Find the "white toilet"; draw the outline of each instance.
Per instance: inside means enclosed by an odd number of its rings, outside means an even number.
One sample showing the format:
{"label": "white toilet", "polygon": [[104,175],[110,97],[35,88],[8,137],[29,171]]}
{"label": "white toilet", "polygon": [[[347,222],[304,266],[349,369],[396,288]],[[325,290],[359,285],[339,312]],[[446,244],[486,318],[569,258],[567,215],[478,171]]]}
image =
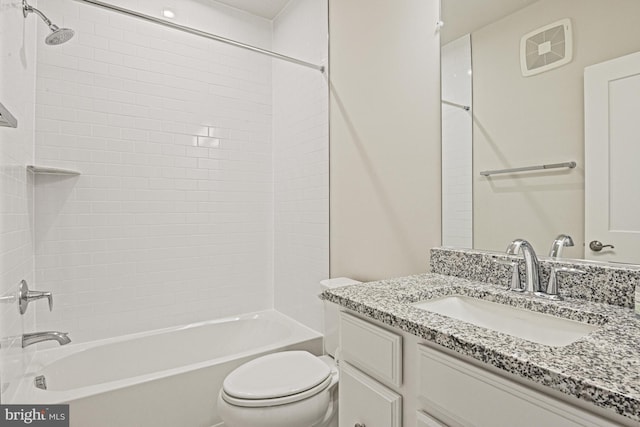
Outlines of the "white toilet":
{"label": "white toilet", "polygon": [[[271,354],[257,358],[237,368],[226,377],[218,396],[217,404],[219,415],[224,422],[225,427],[338,427],[338,404],[337,395],[338,371],[333,358],[338,346],[338,307],[325,301],[324,306],[324,318],[325,330],[324,349],[329,356],[315,356],[305,351],[287,351]],[[360,282],[345,278],[339,278],[321,281],[322,290],[353,284]]]}

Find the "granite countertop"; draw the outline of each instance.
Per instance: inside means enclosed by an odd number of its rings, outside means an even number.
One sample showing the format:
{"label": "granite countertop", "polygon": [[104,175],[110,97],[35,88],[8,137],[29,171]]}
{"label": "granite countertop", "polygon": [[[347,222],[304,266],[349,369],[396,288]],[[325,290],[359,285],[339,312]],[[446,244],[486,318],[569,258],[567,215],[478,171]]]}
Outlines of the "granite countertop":
{"label": "granite countertop", "polygon": [[[438,274],[430,273],[343,287],[322,292],[321,298],[464,355],[494,366],[500,369],[594,404],[640,422],[640,322],[633,310],[612,305],[568,298],[564,301],[550,301],[515,293],[494,285]],[[554,347],[536,343],[410,306],[415,302],[453,294],[465,295],[528,309],[601,326],[585,337],[563,347]]]}

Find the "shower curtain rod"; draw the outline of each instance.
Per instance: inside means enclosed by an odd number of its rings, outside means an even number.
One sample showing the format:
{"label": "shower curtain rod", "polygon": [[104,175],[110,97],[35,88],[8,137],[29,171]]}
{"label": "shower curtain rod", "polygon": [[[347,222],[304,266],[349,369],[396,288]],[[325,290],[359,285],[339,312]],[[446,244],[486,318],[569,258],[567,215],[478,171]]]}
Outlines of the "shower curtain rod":
{"label": "shower curtain rod", "polygon": [[95,6],[119,13],[131,16],[150,22],[162,25],[171,28],[195,35],[224,43],[268,56],[300,65],[317,70],[321,72],[325,72],[325,67],[323,66],[307,62],[271,51],[246,44],[210,33],[174,23],[130,10],[99,1],[95,0],[75,0],[75,1]]}

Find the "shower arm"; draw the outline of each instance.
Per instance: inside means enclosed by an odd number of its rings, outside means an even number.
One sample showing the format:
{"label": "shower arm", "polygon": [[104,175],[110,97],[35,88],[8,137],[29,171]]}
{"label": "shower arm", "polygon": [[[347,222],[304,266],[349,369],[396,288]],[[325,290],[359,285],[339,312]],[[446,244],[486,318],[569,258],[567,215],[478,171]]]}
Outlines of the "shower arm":
{"label": "shower arm", "polygon": [[53,24],[51,20],[50,20],[40,11],[36,8],[33,7],[26,2],[26,0],[23,0],[23,15],[26,19],[29,13],[34,13],[40,17],[45,23],[50,29],[54,24]]}

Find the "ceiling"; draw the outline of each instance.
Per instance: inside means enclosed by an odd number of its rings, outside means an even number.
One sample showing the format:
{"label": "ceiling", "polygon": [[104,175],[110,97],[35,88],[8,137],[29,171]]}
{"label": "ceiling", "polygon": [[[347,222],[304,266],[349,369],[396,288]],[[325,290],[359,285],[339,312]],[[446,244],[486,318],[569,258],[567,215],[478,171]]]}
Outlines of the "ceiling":
{"label": "ceiling", "polygon": [[215,0],[221,3],[245,11],[252,14],[266,18],[272,21],[286,5],[290,0]]}
{"label": "ceiling", "polygon": [[[445,24],[442,30],[441,36],[443,44],[453,40],[465,34],[470,33],[517,11],[539,0],[442,0],[442,19]],[[261,17],[272,20],[280,13],[290,0],[216,0],[216,1]]]}
{"label": "ceiling", "polygon": [[441,43],[445,44],[462,36],[472,32],[513,13],[539,0],[442,0],[442,20],[444,23],[441,33]]}

